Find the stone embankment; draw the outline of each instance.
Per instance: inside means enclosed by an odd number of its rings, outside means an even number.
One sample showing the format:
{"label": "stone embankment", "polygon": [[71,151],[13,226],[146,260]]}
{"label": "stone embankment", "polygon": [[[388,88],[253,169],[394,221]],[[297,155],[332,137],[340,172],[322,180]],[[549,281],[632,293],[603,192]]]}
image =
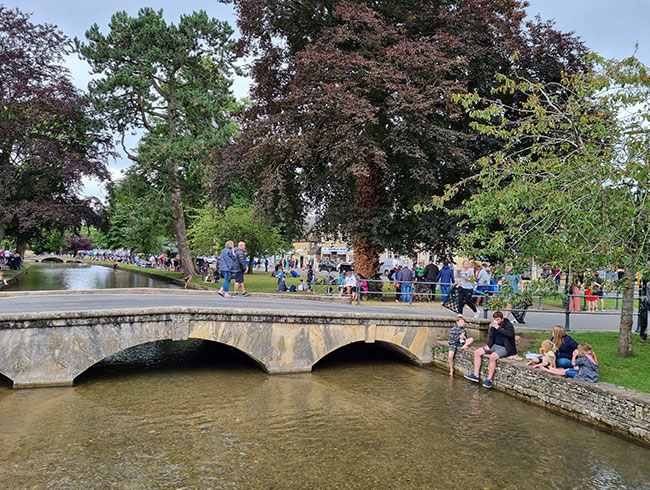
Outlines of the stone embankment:
{"label": "stone embankment", "polygon": [[[650,445],[650,394],[642,393],[607,383],[590,384],[577,382],[564,377],[555,376],[525,366],[523,361],[503,359],[498,362],[493,384],[493,388],[568,416]],[[458,351],[455,358],[455,371],[459,376],[473,372],[473,356],[471,348],[469,352]],[[436,342],[433,352],[433,364],[448,371],[448,342]],[[482,365],[481,380],[487,375],[487,359]]]}

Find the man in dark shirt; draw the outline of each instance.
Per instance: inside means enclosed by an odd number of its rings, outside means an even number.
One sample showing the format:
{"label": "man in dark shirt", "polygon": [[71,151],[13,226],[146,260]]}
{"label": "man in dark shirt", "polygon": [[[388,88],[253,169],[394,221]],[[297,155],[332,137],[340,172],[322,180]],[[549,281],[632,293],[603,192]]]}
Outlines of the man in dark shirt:
{"label": "man in dark shirt", "polygon": [[241,296],[249,296],[249,293],[245,291],[244,280],[244,275],[247,271],[247,267],[245,251],[246,243],[240,240],[237,247],[233,250],[235,258],[233,268],[233,274],[235,282],[234,295],[238,295],[238,289],[241,288]]}
{"label": "man in dark shirt", "polygon": [[433,284],[428,284],[429,294],[428,298],[430,302],[435,302],[436,286],[435,282],[439,272],[438,266],[433,263],[433,259],[429,259],[429,264],[425,267],[424,272],[424,278],[427,283],[435,283]]}
{"label": "man in dark shirt", "polygon": [[515,343],[515,332],[514,327],[508,318],[507,320],[501,311],[495,311],[493,314],[493,321],[490,327],[486,345],[474,351],[474,374],[465,375],[465,378],[475,382],[479,382],[479,376],[483,355],[489,355],[488,376],[483,385],[485,388],[492,388],[492,380],[495,372],[497,360],[500,358],[515,355],[517,351]]}

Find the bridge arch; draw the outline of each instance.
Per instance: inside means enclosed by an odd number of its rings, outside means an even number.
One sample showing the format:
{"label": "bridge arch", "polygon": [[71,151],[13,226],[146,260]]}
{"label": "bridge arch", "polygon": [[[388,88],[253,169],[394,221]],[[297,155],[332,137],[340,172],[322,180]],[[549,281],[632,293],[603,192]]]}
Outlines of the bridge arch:
{"label": "bridge arch", "polygon": [[[79,369],[84,369],[74,376],[74,381],[75,381],[94,366],[109,358],[120,354],[132,349],[139,347],[162,342],[175,342],[168,338],[161,338],[161,339],[148,342],[139,343],[123,348],[96,361],[91,363],[90,361],[79,367]],[[237,348],[222,342],[218,342],[213,340],[195,338],[191,338],[187,340],[199,340],[213,344],[231,348],[244,357],[263,370],[266,371],[266,366],[248,354]]]}
{"label": "bridge arch", "polygon": [[[62,258],[58,257],[46,257],[42,259],[39,261],[42,263],[64,263],[64,261]],[[35,261],[38,262],[38,260]]]}
{"label": "bridge arch", "polygon": [[1,369],[0,371],[0,386],[2,386],[6,382],[10,384],[13,384],[14,380],[7,374],[5,374]]}
{"label": "bridge arch", "polygon": [[382,349],[393,353],[397,359],[400,359],[410,363],[421,364],[422,362],[418,357],[403,346],[394,342],[378,341],[371,343],[364,342],[363,340],[356,340],[341,345],[321,355],[313,364],[312,369],[316,368],[328,360],[337,355],[350,348],[365,346]]}
{"label": "bridge arch", "polygon": [[253,361],[257,365],[266,372],[268,372],[269,368],[267,364],[255,354],[245,347],[236,342],[214,337],[200,333],[196,333],[188,337],[190,338],[213,342],[231,347]]}
{"label": "bridge arch", "polygon": [[[71,376],[74,380],[93,366],[110,357],[135,347],[151,343],[165,341],[174,341],[169,334],[155,334],[147,339],[139,339],[136,341],[124,343],[120,343],[120,345],[112,345],[106,349],[102,349],[94,356],[88,358],[74,366],[74,371]],[[267,365],[255,356],[237,346],[230,343],[200,336],[190,336],[189,339],[193,339],[202,340],[224,345],[232,348],[239,352],[251,360],[263,370],[268,372]]]}

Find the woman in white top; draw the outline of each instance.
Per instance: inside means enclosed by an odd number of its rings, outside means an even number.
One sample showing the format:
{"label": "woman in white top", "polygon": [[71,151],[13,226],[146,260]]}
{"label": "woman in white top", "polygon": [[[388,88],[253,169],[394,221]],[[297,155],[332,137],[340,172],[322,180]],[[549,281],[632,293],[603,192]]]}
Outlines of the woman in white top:
{"label": "woman in white top", "polygon": [[475,276],[474,270],[470,266],[469,261],[463,261],[463,268],[460,272],[460,280],[457,284],[459,295],[459,308],[458,313],[463,314],[464,305],[467,305],[474,313],[475,318],[479,318],[479,312],[472,298],[473,294],[473,285],[472,280]]}

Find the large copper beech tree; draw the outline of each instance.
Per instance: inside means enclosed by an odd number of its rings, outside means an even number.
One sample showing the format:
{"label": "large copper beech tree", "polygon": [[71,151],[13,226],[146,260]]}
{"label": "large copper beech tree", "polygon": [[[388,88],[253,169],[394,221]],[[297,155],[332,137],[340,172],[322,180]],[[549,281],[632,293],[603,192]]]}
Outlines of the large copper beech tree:
{"label": "large copper beech tree", "polygon": [[71,42],[55,26],[31,23],[29,15],[0,6],[0,121],[0,174],[2,181],[0,196],[0,243],[5,236],[15,241],[17,249],[22,255],[30,239],[43,234],[44,230],[62,230],[79,226],[96,218],[99,205],[98,199],[80,197],[84,176],[104,181],[110,178],[105,162],[112,148],[112,138],[98,118],[92,116],[88,101],[72,82],[69,72],[63,65],[64,56],[71,51]]}
{"label": "large copper beech tree", "polygon": [[232,169],[235,162],[246,170],[239,173],[258,189],[257,201],[270,215],[284,223],[289,234],[301,235],[306,213],[315,213],[317,227],[323,232],[353,240],[357,271],[371,277],[378,269],[378,255],[385,247],[405,254],[424,248],[442,257],[450,256],[458,230],[453,217],[437,209],[416,215],[414,205],[442,192],[445,186],[469,175],[471,162],[502,144],[494,138],[478,136],[469,129],[467,117],[451,97],[456,93],[474,92],[485,94],[494,86],[494,73],[519,69],[542,81],[558,81],[563,70],[582,66],[583,46],[574,36],[557,32],[551,25],[538,20],[522,28],[525,13],[523,4],[515,0],[380,1],[345,1],[235,0],[244,53],[253,58],[251,69],[253,106],[242,119],[242,137],[223,162]]}

